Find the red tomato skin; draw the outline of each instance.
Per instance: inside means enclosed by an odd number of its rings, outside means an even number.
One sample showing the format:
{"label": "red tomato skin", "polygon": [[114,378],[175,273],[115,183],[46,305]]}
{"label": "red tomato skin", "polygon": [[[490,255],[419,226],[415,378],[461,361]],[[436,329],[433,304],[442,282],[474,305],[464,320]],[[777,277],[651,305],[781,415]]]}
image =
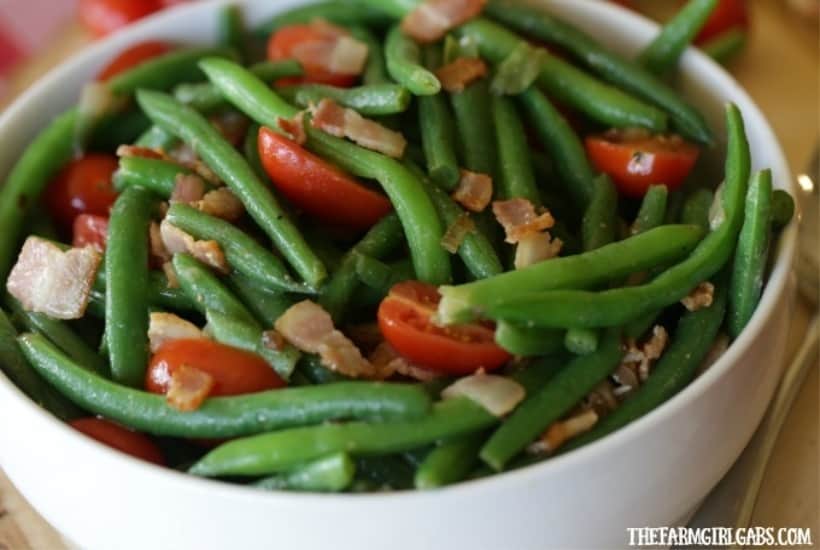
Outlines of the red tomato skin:
{"label": "red tomato skin", "polygon": [[50,184],[45,198],[48,209],[54,219],[65,229],[71,228],[76,217],[83,213],[107,216],[117,196],[111,182],[112,176],[119,164],[115,156],[106,154],[91,153],[72,161],[62,169]]}
{"label": "red tomato skin", "polygon": [[111,33],[162,8],[159,0],[80,0],[78,8],[80,21],[95,37],[101,37]]}
{"label": "red tomato skin", "polygon": [[[308,24],[296,24],[280,27],[270,36],[267,46],[267,56],[270,61],[293,59],[293,51],[295,47],[306,42],[323,39],[323,35],[312,26]],[[341,87],[349,87],[354,85],[359,78],[355,75],[329,72],[322,67],[303,63],[304,76],[283,78],[276,82],[277,86],[282,86],[306,83],[313,83],[324,84]]]}
{"label": "red tomato skin", "polygon": [[270,177],[275,188],[292,203],[308,214],[328,223],[358,230],[369,228],[392,210],[392,205],[386,197],[363,186],[336,167],[303,148],[295,142],[263,126],[259,133],[258,144],[262,165]]}
{"label": "red tomato skin", "polygon": [[214,396],[239,395],[284,387],[285,383],[267,363],[257,355],[210,340],[200,339],[183,339],[170,341],[162,345],[151,358],[146,374],[145,386],[148,391],[160,394],[166,394],[173,371],[184,364],[207,373],[213,377],[214,385],[209,395]]}
{"label": "red tomato skin", "polygon": [[165,460],[159,447],[148,437],[141,433],[133,431],[113,422],[97,417],[88,417],[71,420],[68,424],[78,431],[96,440],[101,443],[137,458],[159,465],[165,465]]}
{"label": "red tomato skin", "polygon": [[693,168],[699,156],[699,150],[696,146],[683,142],[677,151],[660,148],[650,140],[628,143],[613,142],[601,136],[589,136],[585,140],[587,154],[594,167],[599,171],[608,174],[612,179],[621,195],[634,198],[641,198],[651,185],[664,184],[669,190],[673,190],[681,185]]}
{"label": "red tomato skin", "polygon": [[108,217],[100,216],[89,214],[81,214],[75,218],[73,226],[73,235],[72,246],[79,248],[87,246],[91,246],[100,252],[104,252],[107,241],[107,234],[109,221]]}
{"label": "red tomato skin", "polygon": [[748,12],[746,0],[719,0],[718,5],[694,40],[696,44],[701,45],[731,29],[736,27],[747,28],[749,23]]}
{"label": "red tomato skin", "polygon": [[481,368],[491,371],[499,368],[511,359],[511,355],[494,342],[494,330],[477,324],[448,327],[438,327],[432,324],[431,317],[440,298],[434,286],[414,281],[405,281],[394,286],[390,293],[381,303],[378,312],[378,323],[383,336],[398,353],[415,365],[439,372],[458,375],[472,374]]}
{"label": "red tomato skin", "polygon": [[134,45],[124,50],[107,65],[98,75],[95,80],[102,82],[107,80],[118,74],[154,57],[164,54],[170,51],[172,47],[169,43],[160,41],[146,41]]}

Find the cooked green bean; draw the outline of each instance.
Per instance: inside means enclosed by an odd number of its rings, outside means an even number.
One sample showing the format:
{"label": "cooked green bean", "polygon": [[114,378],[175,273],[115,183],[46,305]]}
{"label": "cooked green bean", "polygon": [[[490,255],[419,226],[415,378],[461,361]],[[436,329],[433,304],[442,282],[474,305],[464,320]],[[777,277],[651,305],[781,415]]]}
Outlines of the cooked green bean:
{"label": "cooked green bean", "polygon": [[229,48],[239,54],[240,60],[247,60],[247,45],[245,34],[244,24],[239,6],[231,4],[220,7],[218,14],[218,43],[225,48]]}
{"label": "cooked green bean", "polygon": [[70,160],[73,153],[72,139],[76,117],[76,110],[72,109],[57,117],[33,139],[12,168],[0,190],[0,279],[5,281],[16,257],[20,237],[24,227],[24,221],[29,213],[36,205],[41,194],[53,176]]}
{"label": "cooked green bean", "polygon": [[[434,181],[448,191],[454,190],[460,180],[460,170],[454,146],[455,140],[455,124],[451,110],[443,93],[418,97],[419,124],[421,133],[421,139],[426,162],[427,172]],[[432,70],[436,69],[440,63],[440,49],[436,46],[428,46],[424,53],[426,67]]]}
{"label": "cooked green bean", "polygon": [[727,326],[730,338],[737,338],[752,316],[760,299],[768,255],[768,250],[771,227],[772,175],[771,170],[764,170],[755,174],[750,181],[746,202],[744,221],[737,243],[730,286]]}
{"label": "cooked green bean", "polygon": [[747,34],[745,30],[738,28],[734,28],[726,31],[700,46],[703,52],[721,64],[726,64],[743,49],[747,41]]}
{"label": "cooked green bean", "polygon": [[679,58],[705,24],[711,14],[718,4],[718,0],[690,0],[677,14],[664,25],[661,31],[657,36],[643,51],[639,57],[638,62],[653,73],[661,76],[677,66]]}
{"label": "cooked green bean", "polygon": [[[352,422],[344,424],[330,424],[280,431],[239,439],[223,444],[207,454],[188,471],[193,474],[203,476],[241,475],[245,476],[264,475],[278,472],[331,453],[345,451],[354,456],[390,454],[414,449],[436,441],[480,431],[497,423],[498,419],[489,413],[481,406],[466,398],[458,398],[435,404],[430,413],[416,420],[378,423]],[[310,387],[314,389],[334,387],[330,385]]]}
{"label": "cooked green bean", "polygon": [[314,384],[326,384],[350,380],[350,378],[329,369],[322,364],[320,358],[314,354],[304,354],[301,359],[298,365],[298,371],[304,374],[309,381]]}
{"label": "cooked green bean", "polygon": [[507,462],[521,451],[552,423],[564,415],[613,371],[621,359],[620,332],[615,329],[609,329],[603,336],[597,350],[593,353],[575,358],[556,374],[540,389],[529,395],[494,433],[481,449],[480,456],[483,461],[496,470],[501,470]]}
{"label": "cooked green bean", "polygon": [[[641,233],[659,226],[663,224],[667,208],[668,190],[665,185],[653,185],[648,188],[643,198],[637,217],[632,225],[631,232],[635,234]],[[692,223],[685,220],[683,223]]]}
{"label": "cooked green bean", "polygon": [[520,325],[516,325],[502,321],[496,324],[495,335],[495,342],[509,352],[523,357],[551,354],[563,348],[564,342],[564,332],[559,330],[541,329],[536,329]]}
{"label": "cooked green bean", "polygon": [[284,346],[280,351],[265,344],[265,339],[262,329],[254,324],[250,324],[240,319],[212,310],[207,310],[206,314],[208,330],[218,342],[254,353],[265,359],[278,374],[285,380],[289,380],[300,357],[299,351],[289,345]]}
{"label": "cooked green bean", "polygon": [[406,111],[410,104],[412,96],[407,89],[399,85],[391,83],[365,85],[349,88],[343,88],[319,84],[304,84],[281,88],[278,90],[284,98],[302,107],[307,107],[312,104],[318,104],[323,98],[329,98],[346,107],[353,109],[366,116],[396,114]]}
{"label": "cooked green bean", "polygon": [[120,194],[113,206],[110,217],[104,267],[106,280],[105,327],[112,377],[115,381],[129,386],[140,387],[144,384],[144,374],[149,360],[148,341],[148,295],[149,227],[155,202],[150,193],[138,187],[129,187]]}
{"label": "cooked green bean", "polygon": [[189,169],[172,161],[136,156],[127,156],[119,159],[119,166],[113,177],[112,183],[117,191],[122,191],[130,185],[135,185],[146,189],[152,192],[160,198],[167,200],[173,193],[178,175],[183,174],[188,175],[194,173]]}
{"label": "cooked green bean", "polygon": [[714,192],[708,189],[698,189],[686,196],[682,206],[680,218],[682,223],[700,225],[705,230],[709,230],[709,212],[714,199]]}
{"label": "cooked green bean", "polygon": [[413,488],[414,466],[402,456],[396,454],[379,456],[362,456],[356,457],[357,476],[363,481],[371,482],[376,486],[373,490],[405,490]]}
{"label": "cooked green bean", "polygon": [[268,176],[262,165],[258,147],[258,138],[260,127],[257,123],[251,123],[249,126],[242,144],[242,149],[245,159],[260,181],[268,181]]}
{"label": "cooked green bean", "polygon": [[232,317],[240,321],[253,326],[258,326],[254,317],[240,301],[223,285],[221,281],[202,264],[187,254],[179,253],[174,255],[172,262],[180,285],[183,290],[191,299],[199,311],[203,314],[210,310]]}
{"label": "cooked green bean", "polygon": [[368,85],[388,84],[392,82],[387,71],[386,62],[381,42],[366,27],[359,25],[352,25],[347,28],[356,39],[366,44],[368,51],[366,64],[363,72],[361,78],[363,84]]}
{"label": "cooked green bean", "polygon": [[[195,309],[193,301],[189,299],[187,295],[178,288],[171,288],[167,278],[162,272],[154,271],[150,271],[148,275],[147,297],[148,303],[152,306],[174,310],[191,311]],[[107,284],[106,269],[99,269],[94,284],[92,295],[97,294],[101,297],[104,310],[104,303]],[[101,316],[105,316],[103,311]]]}
{"label": "cooked green bean", "polygon": [[309,292],[308,288],[293,279],[280,259],[240,229],[228,222],[210,215],[183,203],[171,204],[166,216],[166,221],[191,235],[196,239],[216,241],[220,246],[230,267],[260,285],[290,292]]}
{"label": "cooked green bean", "polygon": [[414,479],[415,489],[431,489],[454,483],[463,480],[472,470],[477,460],[477,454],[485,439],[484,434],[478,433],[442,442],[432,450],[418,467]]}
{"label": "cooked green bean", "polygon": [[528,396],[540,390],[549,380],[562,369],[571,358],[565,351],[557,351],[557,352],[541,357],[518,368],[509,374],[509,377],[523,386]]}
{"label": "cooked green bean", "polygon": [[398,26],[394,26],[387,34],[385,43],[384,52],[388,72],[393,79],[415,95],[434,95],[440,91],[441,85],[437,77],[423,66],[421,62],[421,51],[419,46],[410,38],[404,35]]}
{"label": "cooked green bean", "polygon": [[[241,436],[298,426],[310,425],[337,419],[388,420],[425,422],[430,405],[429,397],[419,385],[348,382],[316,386],[277,389],[238,396],[208,398],[197,411],[182,412],[170,407],[163,396],[137,390],[114,383],[79,367],[41,335],[27,334],[17,338],[22,350],[37,372],[69,399],[90,412],[151,434],[192,438],[224,438]],[[291,463],[295,465],[322,456],[318,455]],[[386,423],[372,426],[390,426]]]}
{"label": "cooked green bean", "polygon": [[261,489],[272,490],[326,492],[338,492],[344,490],[352,483],[356,470],[355,464],[348,454],[340,452],[313,461],[283,473],[256,481],[252,485]]}
{"label": "cooked green bean", "polygon": [[582,237],[584,250],[589,251],[597,249],[614,241],[617,221],[618,192],[607,175],[602,175],[595,179],[595,187],[590,201],[584,213],[582,221]]}
{"label": "cooked green bean", "polygon": [[281,293],[258,285],[252,281],[235,272],[225,279],[226,284],[255,316],[263,327],[272,327],[277,319],[290,307],[302,298],[297,295]]}
{"label": "cooked green bean", "polygon": [[497,95],[517,95],[523,92],[534,84],[540,73],[541,52],[532,45],[521,41],[501,62],[497,64],[491,86],[491,91]]}
{"label": "cooked green bean", "polygon": [[774,229],[781,229],[789,224],[794,216],[795,208],[795,204],[794,200],[789,193],[783,190],[775,189],[772,195],[772,221]]}
{"label": "cooked green bean", "polygon": [[133,143],[138,146],[156,149],[167,152],[171,150],[179,144],[179,139],[175,136],[155,125],[152,125]]}
{"label": "cooked green bean", "polygon": [[138,102],[155,124],[178,136],[190,146],[229,187],[244,205],[246,210],[272,240],[298,273],[312,286],[318,285],[326,276],[325,268],[306,243],[296,227],[286,216],[272,192],[257,177],[239,153],[221,137],[208,121],[195,111],[181,104],[165,94],[141,90],[137,95]]}
{"label": "cooked green bean", "polygon": [[[572,328],[566,331],[564,341],[564,345],[567,350],[577,355],[586,355],[595,352],[599,343],[599,334],[597,330]],[[550,329],[541,329],[545,331]]]}
{"label": "cooked green bean", "polygon": [[388,285],[392,277],[390,266],[379,260],[360,253],[356,253],[356,272],[357,276],[362,283],[370,287],[377,288],[383,288]]}
{"label": "cooked green bean", "polygon": [[518,197],[527,199],[534,204],[541,204],[540,195],[535,181],[535,177],[530,157],[528,144],[523,124],[511,99],[500,96],[492,96],[492,109],[498,152],[498,174],[496,189],[498,196],[503,199],[509,199]]}
{"label": "cooked green bean", "polygon": [[326,0],[291,9],[270,18],[254,30],[255,35],[267,39],[271,33],[284,26],[296,24],[308,24],[317,19],[323,19],[339,25],[363,25],[382,26],[389,22],[389,18],[385,16],[382,10],[354,0],[343,2],[336,0]]}
{"label": "cooked green bean", "polygon": [[138,139],[151,128],[151,121],[139,110],[130,109],[122,113],[105,117],[100,121],[90,138],[87,149],[93,151],[115,151],[120,145],[131,143]]}

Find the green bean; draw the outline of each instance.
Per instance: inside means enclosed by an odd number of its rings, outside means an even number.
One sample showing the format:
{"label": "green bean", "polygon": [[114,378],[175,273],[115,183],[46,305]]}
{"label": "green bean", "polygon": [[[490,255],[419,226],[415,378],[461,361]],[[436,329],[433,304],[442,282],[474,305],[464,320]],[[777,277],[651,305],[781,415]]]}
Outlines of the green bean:
{"label": "green bean", "polygon": [[333,454],[305,464],[285,473],[265,478],[254,482],[253,486],[263,489],[270,490],[305,491],[314,492],[338,492],[344,490],[352,483],[356,470],[355,464],[348,454],[343,452]]}
{"label": "green bean", "polygon": [[430,452],[417,469],[414,479],[415,489],[431,489],[454,483],[463,480],[472,470],[477,458],[478,452],[485,440],[484,434],[478,433],[442,442]]}
{"label": "green bean", "polygon": [[577,329],[573,328],[565,332],[564,345],[567,350],[577,355],[586,355],[595,352],[599,343],[599,334],[597,330],[583,329]]}
{"label": "green bean", "polygon": [[293,223],[287,219],[274,195],[256,176],[251,168],[233,147],[222,138],[217,130],[201,115],[164,94],[141,90],[137,95],[138,102],[155,123],[178,136],[191,146],[194,150],[229,187],[244,205],[246,210],[272,240],[297,272],[312,286],[318,285],[326,276],[325,268],[311,250]]}
{"label": "green bean", "polygon": [[321,362],[321,360],[317,355],[311,354],[304,354],[298,365],[298,371],[303,373],[308,380],[314,384],[328,384],[350,380],[350,378],[326,368]]}
{"label": "green bean", "polygon": [[0,308],[0,370],[24,393],[35,402],[59,418],[66,421],[81,415],[80,411],[72,404],[45,382],[38,372],[32,368],[18,346],[17,341],[17,332],[5,312]]}
{"label": "green bean", "polygon": [[180,285],[183,290],[194,302],[198,310],[204,315],[209,309],[253,326],[258,326],[254,317],[240,301],[203,265],[188,254],[179,253],[174,255],[172,262]]}
{"label": "green bean", "polygon": [[441,89],[441,85],[437,77],[421,64],[421,51],[418,45],[410,38],[404,35],[398,26],[394,26],[387,34],[385,42],[384,51],[388,73],[398,83],[414,94],[420,96],[437,94]]}
{"label": "green bean", "polygon": [[[664,185],[652,185],[648,189],[642,201],[640,209],[631,229],[632,234],[638,234],[662,225],[664,221],[668,196],[668,188]],[[705,227],[704,230],[709,229]]]}
{"label": "green bean", "polygon": [[509,374],[510,378],[523,386],[527,396],[535,393],[545,386],[566,364],[571,358],[565,351],[556,351],[555,353],[539,358],[514,371]]}
{"label": "green bean", "polygon": [[561,452],[566,452],[598,439],[624,426],[652,410],[670,398],[688,384],[694,377],[697,370],[708,353],[717,335],[725,315],[727,292],[726,277],[718,278],[713,304],[709,307],[685,313],[678,324],[670,344],[654,367],[651,375],[631,397],[620,404],[618,408],[599,422],[592,430],[573,439],[561,448]]}
{"label": "green bean", "polygon": [[714,193],[708,189],[702,188],[694,191],[685,198],[681,211],[681,219],[682,223],[699,225],[705,230],[709,230],[709,213],[711,206],[714,201]]}
{"label": "green bean", "polygon": [[582,237],[584,250],[589,251],[597,249],[614,241],[617,221],[617,215],[618,193],[608,176],[602,175],[595,179],[595,188],[582,220]]}
{"label": "green bean", "polygon": [[196,239],[216,241],[220,246],[230,267],[260,285],[290,292],[310,292],[304,285],[293,280],[281,260],[240,229],[226,221],[207,214],[186,204],[178,203],[171,205],[165,218],[169,223],[190,234]]}
{"label": "green bean", "polygon": [[533,85],[539,76],[541,61],[541,53],[533,45],[521,41],[496,67],[490,90],[497,95],[518,95]]}
{"label": "green bean", "polygon": [[564,332],[559,330],[541,329],[535,329],[520,325],[516,325],[502,321],[496,324],[495,335],[495,342],[509,352],[513,354],[526,357],[551,354],[563,348],[564,342]]}
{"label": "green bean", "polygon": [[389,20],[378,6],[372,8],[366,4],[349,0],[343,3],[336,0],[327,0],[298,7],[276,15],[266,21],[255,29],[254,35],[267,39],[270,34],[281,27],[294,24],[308,24],[317,19],[323,19],[339,25],[353,25],[384,26]]}
{"label": "green bean", "polygon": [[222,57],[232,59],[236,57],[235,52],[225,48],[203,47],[177,49],[165,54],[152,58],[114,76],[106,82],[108,87],[114,94],[123,95],[133,94],[142,89],[167,90],[180,83],[204,80],[204,75],[198,65],[199,60],[209,57]]}
{"label": "green bean", "polygon": [[254,282],[235,272],[225,278],[225,283],[264,327],[272,327],[277,319],[290,307],[298,301],[294,295],[278,292],[259,286]]}
{"label": "green bean", "polygon": [[[492,107],[488,81],[484,78],[469,85],[462,92],[450,94],[450,102],[453,109],[456,128],[457,140],[460,146],[462,165],[470,171],[483,173],[495,178],[497,158],[495,131],[493,127]],[[476,115],[483,112],[484,116]]]}
{"label": "green bean", "polygon": [[369,256],[360,253],[356,253],[356,275],[362,283],[370,287],[377,288],[383,288],[388,285],[392,277],[391,269],[387,264]]}
{"label": "green bean", "polygon": [[772,221],[774,229],[781,229],[789,224],[794,216],[795,208],[794,200],[789,193],[783,190],[775,189],[772,195]]}
{"label": "green bean", "polygon": [[132,143],[146,132],[151,126],[150,120],[140,110],[129,110],[118,115],[105,117],[101,120],[91,136],[87,149],[93,151],[115,151],[122,144]]}
{"label": "green bean", "polygon": [[772,177],[771,170],[763,170],[752,177],[746,199],[745,215],[736,248],[730,288],[727,327],[730,338],[737,338],[752,316],[760,299],[768,254],[769,240],[771,228]]}
{"label": "green bean", "polygon": [[[191,438],[220,438],[235,437],[340,419],[383,420],[408,421],[417,417],[423,422],[430,407],[429,397],[419,385],[360,382],[347,382],[327,385],[278,389],[239,396],[208,398],[197,411],[183,412],[170,407],[163,396],[141,391],[114,383],[81,368],[40,335],[27,334],[17,338],[22,350],[36,371],[70,400],[91,412],[151,434]],[[321,455],[298,461],[305,462]]]}
{"label": "green bean", "polygon": [[[617,88],[600,81],[544,50],[539,50],[543,56],[538,83],[552,97],[584,113],[592,119],[606,126],[613,127],[644,127],[656,132],[662,132],[666,129],[667,118],[664,112],[631,96]],[[521,42],[521,38],[503,27],[483,18],[476,18],[459,27],[455,32],[462,37],[469,37],[478,43],[482,56],[494,63],[501,63]]]}
{"label": "green bean", "polygon": [[456,286],[445,286],[440,289],[442,297],[438,310],[439,319],[445,323],[468,322],[487,313],[501,299],[511,299],[516,296],[525,296],[537,291],[566,288],[582,288],[600,285],[642,270],[679,259],[689,253],[698,243],[703,234],[700,228],[693,226],[663,226],[580,255],[555,258],[484,280]]}
{"label": "green bean", "polygon": [[282,88],[278,90],[284,98],[302,107],[307,107],[312,104],[318,104],[323,98],[329,98],[346,107],[353,109],[366,116],[396,114],[406,111],[410,104],[412,97],[409,91],[400,85],[389,83],[364,85],[350,88],[343,88],[319,84],[303,84]]}
{"label": "green bean", "polygon": [[410,463],[401,456],[395,455],[386,455],[384,456],[361,456],[356,458],[357,470],[359,477],[378,485],[374,490],[405,490],[413,488],[414,469]]}
{"label": "green bean", "polygon": [[676,67],[681,56],[685,50],[705,24],[711,14],[718,4],[718,0],[690,0],[675,16],[664,25],[661,31],[656,37],[643,51],[637,61],[653,74],[662,75]]}
{"label": "green bean", "polygon": [[53,176],[71,159],[73,152],[72,139],[76,117],[76,110],[72,109],[57,117],[33,139],[12,168],[0,190],[0,279],[5,281],[17,255],[19,242],[26,217],[35,206],[42,192]]}
{"label": "green bean", "polygon": [[133,143],[138,146],[161,150],[166,152],[171,150],[179,144],[178,138],[155,125],[152,125]]}
{"label": "green bean", "polygon": [[391,82],[390,76],[387,71],[386,63],[381,43],[366,26],[354,25],[348,28],[352,35],[366,45],[368,49],[367,61],[361,77],[362,81],[365,85],[370,85],[387,84]]}
{"label": "green bean", "polygon": [[747,40],[747,34],[745,30],[738,28],[734,28],[726,31],[701,45],[703,52],[721,64],[726,64],[745,47]]}
{"label": "green bean", "polygon": [[258,137],[260,126],[255,123],[250,123],[243,142],[242,149],[245,159],[260,181],[267,181],[268,176],[262,164],[258,146]]}
{"label": "green bean", "polygon": [[263,331],[256,324],[249,324],[243,320],[211,310],[206,310],[207,328],[216,340],[227,345],[260,355],[284,380],[289,380],[299,358],[300,352],[288,344],[280,350],[278,350],[266,345]]}
{"label": "green bean", "polygon": [[[194,302],[178,288],[171,288],[167,279],[163,273],[156,271],[150,271],[148,275],[147,292],[147,303],[153,306],[163,308],[168,308],[174,310],[191,311],[195,310]],[[106,270],[100,269],[97,273],[94,284],[92,295],[96,293],[99,295],[104,306],[105,295],[107,286]]]}
{"label": "green bean", "polygon": [[148,268],[149,252],[148,235],[154,201],[150,193],[137,187],[129,187],[120,194],[111,210],[105,258],[106,297],[105,308],[105,327],[112,377],[117,382],[131,386],[142,386],[149,358],[147,332],[148,328]]}
{"label": "green bean", "polygon": [[714,138],[704,118],[695,108],[683,101],[677,93],[638,65],[622,57],[599,43],[592,37],[579,29],[540,10],[507,0],[494,0],[486,6],[489,14],[516,30],[560,46],[577,57],[592,70],[621,89],[649,102],[671,114],[672,121],[683,134],[704,144],[711,144]]}
{"label": "green bean", "polygon": [[401,281],[412,280],[417,279],[413,270],[412,265],[408,259],[402,259],[388,264],[391,271],[391,277],[381,286],[375,286],[361,285],[355,290],[351,302],[357,306],[357,309],[367,311],[368,308],[375,308],[388,294],[393,285]]}
{"label": "green bean", "polygon": [[[446,252],[439,245],[444,229],[428,196],[421,191],[421,182],[406,168],[396,160],[358,146],[312,128],[307,128],[308,145],[313,151],[357,176],[378,180],[390,199],[401,221],[410,249],[415,272],[420,279],[437,285],[450,279],[450,266]],[[209,77],[239,109],[261,124],[275,127],[279,117],[289,118],[297,112],[295,108],[282,101],[280,97],[238,65],[217,59],[203,61],[202,65]]]}
{"label": "green bean", "polygon": [[537,205],[541,202],[529,153],[529,147],[523,125],[512,100],[501,96],[493,96],[492,103],[493,121],[495,125],[498,155],[499,172],[497,180],[497,193],[501,199],[524,198]]}
{"label": "green bean", "polygon": [[736,106],[730,104],[727,108],[728,150],[726,161],[725,178],[721,203],[725,214],[723,222],[702,241],[687,259],[668,269],[644,285],[594,292],[575,290],[549,291],[525,295],[508,300],[501,299],[486,310],[489,317],[518,322],[529,322],[533,326],[560,328],[570,326],[580,328],[587,328],[622,325],[634,318],[674,303],[685,297],[692,289],[719,271],[732,255],[743,221],[743,208],[750,168],[750,154],[742,117]]}
{"label": "green bean", "polygon": [[[344,424],[328,424],[269,433],[231,441],[218,447],[206,455],[190,469],[189,473],[202,476],[242,475],[264,475],[278,472],[331,453],[345,451],[354,456],[390,454],[414,449],[433,442],[479,431],[495,424],[498,420],[481,406],[466,398],[458,398],[435,404],[429,414],[416,420],[379,423],[351,422]],[[309,389],[327,388],[332,386],[315,386]]]}
{"label": "green bean", "polygon": [[247,43],[245,37],[245,31],[240,8],[237,5],[229,4],[223,6],[219,9],[217,17],[218,29],[218,43],[225,48],[229,48],[239,54],[240,60],[247,60]]}
{"label": "green bean", "polygon": [[480,456],[483,461],[496,470],[501,470],[507,462],[534,440],[553,422],[562,417],[598,384],[608,376],[621,360],[620,331],[611,328],[603,336],[597,350],[593,353],[575,358],[556,374],[541,388],[534,393],[530,394],[494,433],[481,449]]}
{"label": "green bean", "polygon": [[594,173],[587,158],[583,144],[564,118],[541,92],[534,88],[530,89],[518,96],[530,121],[534,124],[538,137],[549,154],[564,190],[577,206],[585,207],[594,194]]}
{"label": "green bean", "polygon": [[175,188],[177,176],[181,174],[189,175],[193,173],[191,170],[171,161],[137,156],[127,156],[119,159],[119,166],[112,179],[113,184],[116,190],[121,192],[128,186],[135,185],[151,191],[159,198],[166,199],[170,198]]}
{"label": "green bean", "polygon": [[327,284],[320,293],[319,302],[337,323],[341,321],[350,299],[359,283],[356,271],[357,263],[357,254],[361,254],[375,258],[383,257],[394,249],[400,244],[402,237],[402,226],[396,214],[389,214],[372,227],[365,236],[343,259],[339,267],[331,276]]}

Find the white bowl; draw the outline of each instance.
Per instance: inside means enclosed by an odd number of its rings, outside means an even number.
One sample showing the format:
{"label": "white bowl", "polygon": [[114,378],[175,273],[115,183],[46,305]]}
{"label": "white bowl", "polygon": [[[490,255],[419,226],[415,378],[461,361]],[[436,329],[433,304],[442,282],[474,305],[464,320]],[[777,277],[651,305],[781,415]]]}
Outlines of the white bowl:
{"label": "white bowl", "polygon": [[[789,274],[795,249],[796,229],[793,225],[783,233],[775,265],[759,307],[747,329],[717,364],[663,406],[613,435],[577,451],[528,468],[435,491],[366,495],[328,495],[267,493],[193,477],[152,466],[109,449],[73,431],[31,403],[16,387],[0,375],[0,464],[28,500],[67,538],[86,549],[231,548],[345,549],[384,548],[415,550],[422,548],[517,549],[626,547],[628,527],[674,525],[693,509],[731,466],[758,424],[779,379],[793,295]],[[169,10],[88,49],[41,80],[0,117],[0,175],[6,172],[37,130],[76,100],[82,84],[126,45],[150,38],[207,43],[216,36],[217,3],[209,2]],[[723,132],[723,102],[734,101],[743,110],[756,168],[772,167],[777,186],[794,192],[787,163],[775,136],[757,106],[730,76],[702,54],[689,50],[682,61],[681,89],[704,112],[720,136]],[[650,40],[658,29],[651,21],[606,3],[552,0],[546,6],[625,54],[633,53]],[[302,2],[298,0],[248,2],[245,14],[251,23]]]}

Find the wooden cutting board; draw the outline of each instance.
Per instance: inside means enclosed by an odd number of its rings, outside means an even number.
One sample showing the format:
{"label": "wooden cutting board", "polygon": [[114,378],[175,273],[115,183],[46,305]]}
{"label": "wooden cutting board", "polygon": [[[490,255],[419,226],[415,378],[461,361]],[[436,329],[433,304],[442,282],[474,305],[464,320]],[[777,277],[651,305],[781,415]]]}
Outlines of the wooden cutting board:
{"label": "wooden cutting board", "polygon": [[[797,173],[806,165],[818,139],[818,97],[818,29],[787,11],[779,0],[755,0],[750,2],[753,7],[754,30],[747,48],[732,64],[731,70],[765,112],[781,141],[793,170]],[[800,395],[781,435],[764,483],[752,525],[783,527],[812,527],[815,540],[820,536],[818,498],[818,397],[820,393],[817,368],[815,367]],[[0,470],[0,550],[62,550],[66,548],[59,536],[30,506]],[[90,40],[77,25],[71,25],[54,38],[52,46],[18,70],[11,80],[11,95],[0,98],[0,109],[5,108],[12,99],[48,70],[87,44]],[[800,306],[796,316],[787,360],[801,342],[809,312],[805,306]],[[657,10],[660,3],[644,0],[648,9]]]}

